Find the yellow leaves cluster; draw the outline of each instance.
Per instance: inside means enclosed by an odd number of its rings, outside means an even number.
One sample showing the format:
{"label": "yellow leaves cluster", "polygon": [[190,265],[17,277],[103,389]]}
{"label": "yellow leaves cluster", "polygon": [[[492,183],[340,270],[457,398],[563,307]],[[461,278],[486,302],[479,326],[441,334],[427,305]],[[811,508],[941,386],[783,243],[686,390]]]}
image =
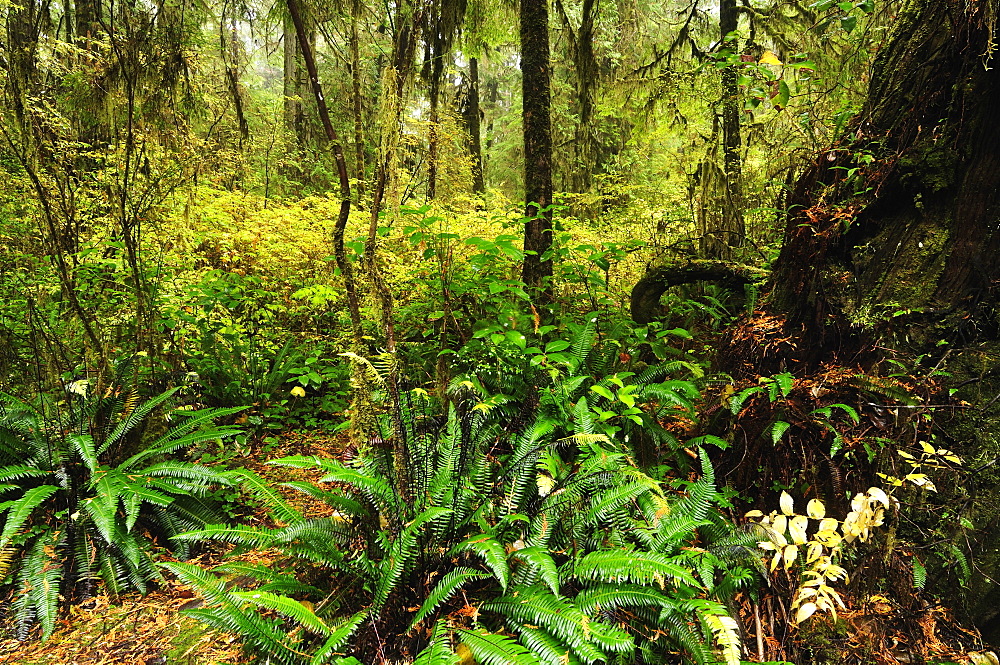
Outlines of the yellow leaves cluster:
{"label": "yellow leaves cluster", "polygon": [[936,448],[931,444],[923,440],[919,444],[922,450],[919,457],[903,450],[898,450],[897,454],[911,466],[910,472],[901,478],[881,473],[877,475],[894,487],[898,487],[908,482],[916,486],[929,491],[936,491],[936,487],[926,474],[922,472],[924,467],[938,469],[949,468],[953,465],[959,465],[963,462],[960,457],[951,451],[943,448]]}
{"label": "yellow leaves cluster", "polygon": [[884,524],[884,515],[892,500],[883,489],[873,487],[862,493],[857,493],[851,502],[851,510],[843,521],[826,516],[826,506],[818,499],[811,499],[806,506],[806,514],[795,514],[794,498],[783,490],[779,500],[779,511],[772,511],[768,516],[757,510],[746,513],[746,517],[757,519],[768,539],[757,543],[762,550],[772,552],[770,566],[772,572],[782,564],[787,572],[800,560],[800,555],[804,549],[802,576],[804,580],[798,588],[792,607],[795,612],[795,623],[800,623],[817,612],[827,612],[836,617],[836,606],[844,606],[841,596],[829,583],[848,580],[846,570],[836,563],[840,556],[843,546],[856,540],[867,541],[873,529]]}

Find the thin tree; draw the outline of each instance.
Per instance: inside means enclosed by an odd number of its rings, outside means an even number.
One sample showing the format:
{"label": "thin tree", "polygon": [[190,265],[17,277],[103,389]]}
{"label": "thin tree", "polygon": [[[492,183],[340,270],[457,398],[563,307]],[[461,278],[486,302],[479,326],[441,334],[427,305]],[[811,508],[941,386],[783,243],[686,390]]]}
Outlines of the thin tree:
{"label": "thin tree", "polygon": [[522,276],[524,283],[532,289],[537,303],[550,302],[552,295],[550,281],[553,271],[552,260],[544,256],[552,245],[552,146],[550,108],[551,85],[548,19],[548,0],[520,0],[521,65],[522,79],[522,113],[525,167],[524,172],[525,208],[524,257]]}

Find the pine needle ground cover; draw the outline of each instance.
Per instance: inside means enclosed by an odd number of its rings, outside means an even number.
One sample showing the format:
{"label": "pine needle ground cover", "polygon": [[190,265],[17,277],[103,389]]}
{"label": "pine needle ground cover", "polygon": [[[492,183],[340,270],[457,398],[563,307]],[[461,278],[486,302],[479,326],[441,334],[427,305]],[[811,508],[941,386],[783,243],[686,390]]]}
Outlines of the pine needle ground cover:
{"label": "pine needle ground cover", "polygon": [[192,601],[193,593],[182,585],[170,581],[161,589],[142,597],[123,598],[119,604],[113,604],[107,596],[98,596],[84,604],[72,607],[47,641],[21,641],[10,639],[0,642],[0,663],[15,665],[118,665],[126,663],[140,665],[194,664],[205,665],[227,665],[239,663],[240,645],[234,636],[226,636],[206,629],[202,624],[177,612]]}
{"label": "pine needle ground cover", "polygon": [[[171,578],[162,587],[145,596],[127,595],[113,603],[106,595],[98,595],[81,605],[71,606],[47,641],[6,639],[0,641],[0,665],[231,665],[248,662],[238,637],[211,629],[195,619],[184,616],[181,611],[199,606],[201,602],[190,588]],[[329,435],[323,432],[301,432],[289,431],[247,451],[246,456],[234,457],[227,463],[242,465],[274,483],[317,480],[319,476],[302,470],[266,465],[268,459],[298,452],[323,458],[337,458],[343,451],[345,440],[343,435]],[[321,503],[302,493],[289,490],[282,494],[306,515],[316,516]],[[191,562],[209,567],[219,564],[229,548],[217,548]],[[253,552],[239,557],[242,562],[263,565],[273,564],[273,552]],[[269,519],[266,513],[250,504],[250,509],[240,519],[253,523],[262,523]]]}

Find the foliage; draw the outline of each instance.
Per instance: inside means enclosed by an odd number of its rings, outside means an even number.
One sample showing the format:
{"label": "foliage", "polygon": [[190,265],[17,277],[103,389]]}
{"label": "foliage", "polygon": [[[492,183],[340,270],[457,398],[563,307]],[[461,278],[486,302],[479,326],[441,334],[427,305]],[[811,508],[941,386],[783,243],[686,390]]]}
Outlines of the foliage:
{"label": "foliage", "polygon": [[[566,422],[541,410],[519,427],[504,426],[503,410],[487,407],[480,392],[462,386],[443,421],[436,420],[419,391],[404,397],[402,417],[412,473],[411,502],[403,498],[388,451],[374,446],[352,464],[294,456],[273,463],[324,472],[319,484],[289,483],[290,487],[326,502],[333,514],[325,518],[305,518],[275,496],[272,503],[283,526],[268,528],[214,526],[178,537],[186,541],[210,538],[256,548],[279,547],[299,562],[293,571],[250,570],[264,584],[254,591],[231,591],[222,580],[186,564],[166,564],[170,570],[201,590],[210,604],[194,614],[214,625],[241,632],[251,650],[276,662],[300,663],[305,652],[320,663],[337,651],[369,660],[377,647],[417,656],[418,662],[468,649],[481,662],[559,662],[566,657],[584,662],[604,662],[640,650],[649,657],[680,648],[696,663],[714,662],[708,645],[715,640],[725,649],[727,662],[737,662],[738,636],[724,606],[708,597],[726,596],[752,578],[738,563],[752,541],[732,534],[711,506],[719,500],[708,458],[703,454],[703,476],[687,487],[687,497],[675,497],[630,462],[625,448],[597,431],[584,395]],[[281,616],[258,613],[261,606]],[[288,631],[288,622],[305,630]]]}
{"label": "foliage", "polygon": [[[3,393],[0,399],[0,550],[4,555],[0,580],[12,596],[10,617],[21,640],[38,624],[43,638],[52,634],[61,605],[94,595],[98,580],[115,596],[130,590],[144,592],[161,577],[153,560],[154,547],[168,547],[171,535],[219,520],[220,513],[207,499],[212,488],[233,484],[227,472],[169,458],[171,453],[208,440],[231,437],[240,431],[232,426],[212,426],[213,419],[237,413],[241,408],[175,412],[169,417],[182,421],[160,434],[150,417],[175,395],[176,388],[144,401],[135,389],[121,384],[92,387],[83,379],[75,383],[62,404],[43,396],[31,403]],[[190,549],[183,543],[176,551],[183,557]]]}

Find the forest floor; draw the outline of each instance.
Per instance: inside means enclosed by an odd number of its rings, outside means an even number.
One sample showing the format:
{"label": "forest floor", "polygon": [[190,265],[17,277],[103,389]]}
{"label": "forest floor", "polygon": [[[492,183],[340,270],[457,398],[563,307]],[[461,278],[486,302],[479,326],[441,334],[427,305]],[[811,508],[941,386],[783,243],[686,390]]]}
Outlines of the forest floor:
{"label": "forest floor", "polygon": [[[114,603],[104,594],[70,608],[48,641],[0,639],[0,665],[237,665],[246,661],[238,638],[209,628],[180,611],[198,607],[203,603],[190,588],[170,578],[163,585],[145,596],[127,596]],[[918,623],[922,635],[911,635],[903,626],[911,624],[889,598],[871,596],[861,603],[845,594],[846,607],[840,613],[839,630],[821,629],[821,635],[806,636],[812,629],[791,639],[820,642],[824,647],[812,652],[812,658],[826,662],[834,650],[846,662],[869,665],[913,662],[995,664],[992,653],[975,653],[961,647],[978,642],[975,633],[962,627],[944,607],[929,608]],[[320,432],[287,432],[225,459],[227,466],[249,468],[276,487],[294,506],[310,517],[321,517],[331,509],[323,503],[279,484],[286,481],[317,481],[321,471],[268,465],[266,461],[294,454],[342,459],[347,449],[346,433],[332,435]],[[266,512],[250,501],[238,520],[263,526],[275,525]],[[192,561],[209,568],[223,562],[230,548],[220,546],[204,551]],[[747,652],[773,652],[774,627],[759,641],[747,635]],[[243,553],[237,559],[250,563],[271,565],[280,554],[266,550]],[[768,617],[755,617],[750,604],[738,609],[746,625],[768,625]]]}
{"label": "forest floor", "polygon": [[[0,665],[233,665],[243,662],[239,638],[209,628],[197,620],[185,616],[179,611],[199,606],[202,601],[185,585],[168,578],[164,585],[144,596],[130,595],[113,602],[103,594],[69,609],[50,638],[44,642],[33,640],[0,639]],[[254,446],[244,454],[227,460],[226,465],[247,467],[274,484],[290,502],[308,516],[317,517],[328,510],[323,503],[277,484],[293,480],[317,480],[322,472],[267,465],[268,460],[296,454],[332,458],[343,455],[346,442],[345,434],[330,435],[320,432],[288,432],[278,437],[270,437],[267,446]],[[221,563],[227,548],[214,548],[189,561],[208,567]],[[239,517],[244,522],[268,523],[269,519],[263,510],[255,509]],[[239,558],[252,563],[268,563],[273,554],[265,551],[247,553]]]}

